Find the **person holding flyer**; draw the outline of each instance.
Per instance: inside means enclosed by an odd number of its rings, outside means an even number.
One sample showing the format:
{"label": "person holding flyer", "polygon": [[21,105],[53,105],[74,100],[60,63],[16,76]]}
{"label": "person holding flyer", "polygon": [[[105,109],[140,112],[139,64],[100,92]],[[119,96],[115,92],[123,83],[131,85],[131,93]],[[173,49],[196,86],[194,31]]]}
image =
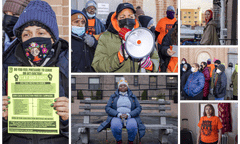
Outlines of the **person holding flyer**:
{"label": "person holding flyer", "polygon": [[[19,19],[13,29],[13,32],[19,41],[16,45],[8,48],[11,52],[3,59],[3,83],[2,90],[3,96],[2,107],[3,129],[2,127],[3,139],[3,143],[15,144],[36,143],[43,144],[47,143],[56,144],[68,144],[68,118],[69,120],[68,95],[68,42],[60,38],[59,39],[59,34],[57,22],[55,13],[47,2],[38,0],[35,0],[30,2],[26,8],[20,16]],[[8,95],[8,69],[10,66],[39,67],[39,68],[44,67],[59,67],[59,98],[56,98],[52,104],[48,106],[56,111],[57,115],[59,115],[60,127],[59,134],[55,135],[47,134],[10,134],[8,131],[8,105],[13,103]],[[53,78],[50,75],[49,79]]]}

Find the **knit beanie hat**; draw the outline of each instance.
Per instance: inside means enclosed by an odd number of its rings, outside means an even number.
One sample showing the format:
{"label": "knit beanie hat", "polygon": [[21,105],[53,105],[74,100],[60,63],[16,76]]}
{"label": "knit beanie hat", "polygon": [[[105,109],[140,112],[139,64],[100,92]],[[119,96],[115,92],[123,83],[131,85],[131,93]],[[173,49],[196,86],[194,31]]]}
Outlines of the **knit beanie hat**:
{"label": "knit beanie hat", "polygon": [[225,71],[225,66],[221,64],[218,66],[219,71],[220,69],[222,73],[223,72]]}
{"label": "knit beanie hat", "polygon": [[142,7],[137,7],[136,10],[136,15],[145,15],[144,11],[140,8]]}
{"label": "knit beanie hat", "polygon": [[14,15],[20,15],[26,7],[31,0],[6,0],[6,1],[3,7],[3,13],[7,12],[8,11],[12,12]]}
{"label": "knit beanie hat", "polygon": [[127,85],[128,88],[128,85],[127,79],[126,81],[124,77],[122,77],[120,81],[118,83],[118,87],[122,84],[123,84]]}
{"label": "knit beanie hat", "polygon": [[217,60],[213,63],[221,64],[221,61],[219,60]]}
{"label": "knit beanie hat", "polygon": [[34,0],[29,3],[23,12],[20,16],[19,19],[15,25],[13,29],[14,34],[21,42],[21,35],[23,30],[28,26],[39,26],[47,30],[50,34],[55,42],[59,40],[59,34],[56,16],[54,11],[53,11],[51,7],[47,2],[39,0]]}
{"label": "knit beanie hat", "polygon": [[138,17],[140,24],[141,22],[142,27],[148,28],[148,27],[154,23],[153,18],[149,16],[145,16],[141,15]]}
{"label": "knit beanie hat", "polygon": [[94,6],[97,10],[97,3],[94,1],[88,1],[85,6],[85,10],[86,9],[91,6]]}
{"label": "knit beanie hat", "polygon": [[175,10],[173,6],[168,6],[167,9],[167,11],[170,11],[171,10],[175,12]]}

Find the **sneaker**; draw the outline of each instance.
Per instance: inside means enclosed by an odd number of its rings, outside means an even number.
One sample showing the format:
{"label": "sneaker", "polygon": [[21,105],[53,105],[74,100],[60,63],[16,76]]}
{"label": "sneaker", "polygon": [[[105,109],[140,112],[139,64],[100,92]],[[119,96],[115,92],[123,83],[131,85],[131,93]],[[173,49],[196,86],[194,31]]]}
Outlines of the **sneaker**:
{"label": "sneaker", "polygon": [[122,144],[122,140],[118,141],[117,142],[116,144]]}

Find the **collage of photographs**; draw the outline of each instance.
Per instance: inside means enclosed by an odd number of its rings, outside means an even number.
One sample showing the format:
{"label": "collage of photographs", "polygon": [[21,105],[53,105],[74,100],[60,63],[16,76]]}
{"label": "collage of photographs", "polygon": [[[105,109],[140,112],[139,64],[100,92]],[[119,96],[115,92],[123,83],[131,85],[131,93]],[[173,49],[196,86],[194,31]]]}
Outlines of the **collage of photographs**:
{"label": "collage of photographs", "polygon": [[238,0],[2,0],[2,33],[2,49],[1,53],[2,71],[2,120],[1,124],[2,130],[0,134],[2,144],[238,144],[238,43],[239,29]]}

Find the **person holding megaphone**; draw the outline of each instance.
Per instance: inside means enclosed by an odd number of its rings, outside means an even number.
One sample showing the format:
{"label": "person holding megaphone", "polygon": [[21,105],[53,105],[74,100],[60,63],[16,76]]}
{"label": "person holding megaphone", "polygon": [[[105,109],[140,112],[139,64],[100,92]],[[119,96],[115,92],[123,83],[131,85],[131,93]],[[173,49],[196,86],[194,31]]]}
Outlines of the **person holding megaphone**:
{"label": "person holding megaphone", "polygon": [[118,5],[116,12],[112,15],[111,19],[111,23],[106,31],[100,36],[93,60],[92,65],[96,72],[135,72],[140,71],[139,68],[143,72],[157,72],[158,70],[159,59],[158,54],[155,48],[153,50],[149,55],[136,61],[128,54],[126,50],[125,43],[127,36],[132,30],[141,27],[135,15],[136,11],[134,9],[133,5],[129,3],[122,3]]}

